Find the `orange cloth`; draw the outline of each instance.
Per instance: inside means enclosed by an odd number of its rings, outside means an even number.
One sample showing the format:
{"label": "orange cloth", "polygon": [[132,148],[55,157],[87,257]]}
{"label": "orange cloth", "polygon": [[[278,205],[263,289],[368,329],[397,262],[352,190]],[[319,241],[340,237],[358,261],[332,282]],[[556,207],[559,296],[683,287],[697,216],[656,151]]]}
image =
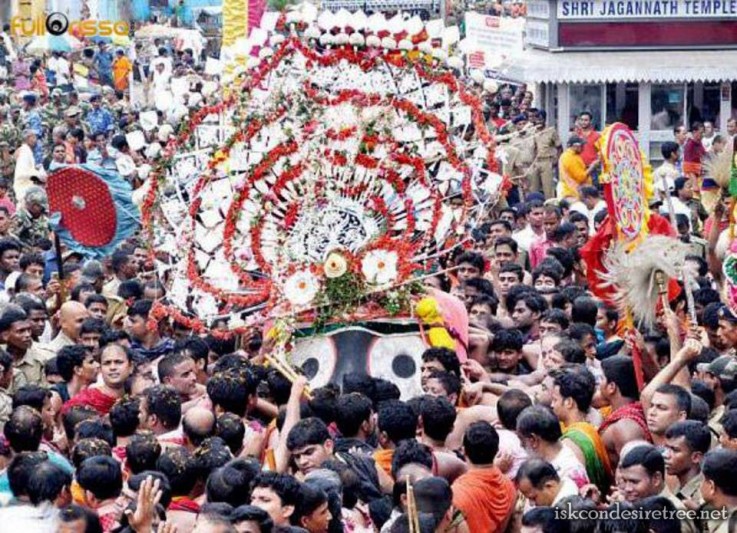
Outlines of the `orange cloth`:
{"label": "orange cloth", "polygon": [[592,185],[591,179],[587,172],[587,167],[582,157],[573,150],[573,148],[568,148],[561,156],[559,162],[559,184],[558,199],[570,198],[579,199],[579,195],[578,188],[583,185]]}
{"label": "orange cloth", "polygon": [[128,58],[124,56],[115,59],[112,65],[113,76],[115,89],[118,90],[125,91],[128,87],[128,76],[131,71],[132,73],[132,64]]}
{"label": "orange cloth", "polygon": [[504,530],[514,509],[517,493],[513,483],[496,467],[471,470],[456,479],[452,486],[453,496],[453,505],[463,513],[469,526],[470,533],[485,533],[496,532]]}
{"label": "orange cloth", "polygon": [[391,466],[394,450],[392,449],[381,449],[375,451],[373,457],[376,463],[377,467],[381,468],[385,471],[387,475],[392,476],[391,470]]}

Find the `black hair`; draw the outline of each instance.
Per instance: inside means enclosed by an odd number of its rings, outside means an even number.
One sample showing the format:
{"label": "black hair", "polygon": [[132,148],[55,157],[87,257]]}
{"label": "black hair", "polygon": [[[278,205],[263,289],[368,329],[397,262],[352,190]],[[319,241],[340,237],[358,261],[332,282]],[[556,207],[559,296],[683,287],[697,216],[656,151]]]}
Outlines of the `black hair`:
{"label": "black hair", "polygon": [[323,421],[316,417],[312,417],[300,421],[295,424],[290,431],[287,437],[287,446],[288,450],[293,451],[309,445],[323,445],[326,441],[331,440],[330,434],[327,427]]}
{"label": "black hair", "polygon": [[529,437],[535,435],[549,443],[553,443],[558,441],[562,435],[559,421],[553,412],[549,407],[542,405],[535,405],[525,409],[519,416],[517,420],[517,432],[520,436]]}
{"label": "black hair", "polygon": [[115,437],[129,437],[135,433],[139,423],[138,415],[140,407],[140,401],[136,398],[126,396],[116,402],[111,409],[109,413],[109,418]]}
{"label": "black hair", "polygon": [[539,458],[531,458],[524,461],[520,466],[517,472],[515,483],[519,484],[523,479],[527,479],[534,488],[541,489],[545,483],[551,480],[559,482],[560,478],[554,466],[548,462]]}
{"label": "black hair", "polygon": [[14,409],[4,427],[3,432],[11,448],[15,453],[26,451],[32,452],[38,450],[43,434],[43,421],[40,412],[29,406],[21,406]]}
{"label": "black hair", "polygon": [[565,312],[559,309],[552,308],[546,311],[541,315],[540,322],[554,323],[560,326],[562,330],[568,329],[569,325],[569,321],[567,316]]}
{"label": "black hair", "polygon": [[292,523],[299,525],[302,518],[307,517],[321,506],[328,503],[328,497],[325,491],[313,485],[304,482],[300,487],[300,492],[297,504],[294,512],[290,519]]}
{"label": "black hair", "polygon": [[702,472],[705,478],[712,481],[716,486],[720,490],[726,495],[732,497],[737,496],[737,478],[734,474],[737,469],[737,451],[720,448],[709,451],[705,456],[702,465]]}
{"label": "black hair", "polygon": [[230,516],[230,521],[236,525],[240,523],[249,521],[257,523],[261,533],[272,533],[273,521],[267,512],[260,508],[252,505],[241,505],[234,509]]}
{"label": "black hair", "polygon": [[459,376],[461,375],[460,364],[457,354],[452,350],[442,347],[433,347],[425,350],[421,356],[423,362],[437,361],[443,366],[444,370]]}
{"label": "black hair", "polygon": [[434,516],[436,523],[440,523],[452,505],[453,493],[450,485],[447,480],[441,477],[433,476],[432,477],[421,479],[416,481],[413,486],[416,505],[418,512],[430,513]]}
{"label": "black hair", "polygon": [[[225,413],[218,417],[216,423],[215,436],[220,437],[228,447],[235,457],[242,448],[246,429],[242,419],[236,415],[231,413]],[[196,443],[198,446],[207,435]]]}
{"label": "black hair", "polygon": [[308,403],[313,412],[314,416],[320,419],[326,424],[330,424],[335,421],[337,400],[339,395],[339,389],[332,383],[314,390],[313,389],[312,396]]}
{"label": "black hair", "polygon": [[676,142],[669,141],[665,142],[661,145],[661,153],[664,159],[665,160],[669,160],[673,154],[678,152],[680,147]]}
{"label": "black hair", "polygon": [[150,311],[152,307],[153,303],[151,300],[137,300],[128,308],[127,315],[129,317],[139,316],[145,319],[148,319]]}
{"label": "black hair", "polygon": [[86,299],[85,304],[85,308],[89,309],[93,303],[98,303],[104,304],[107,308],[109,304],[107,300],[103,295],[99,294],[92,294]]}
{"label": "black hair", "polygon": [[96,333],[101,335],[108,328],[103,320],[95,318],[87,318],[82,322],[80,330],[80,336],[91,333]]}
{"label": "black hair", "polygon": [[249,381],[248,376],[244,377],[242,373],[231,371],[214,374],[208,381],[206,388],[214,407],[218,406],[226,412],[231,412],[243,418],[246,414],[249,397],[255,393],[255,390],[249,386]]}
{"label": "black hair", "polygon": [[33,505],[38,505],[44,502],[54,502],[60,495],[65,487],[70,487],[72,480],[72,476],[57,465],[49,461],[43,461],[34,468],[28,480],[27,489],[27,494],[30,500]]}
{"label": "black hair", "polygon": [[183,447],[178,446],[176,447],[169,447],[163,451],[156,462],[156,469],[165,475],[170,483],[172,496],[187,496],[193,489],[197,481],[197,467],[195,459],[190,451]]}
{"label": "black hair", "polygon": [[62,413],[62,424],[64,428],[65,434],[69,442],[73,441],[75,437],[75,429],[77,424],[84,420],[99,418],[97,411],[92,407],[88,405],[72,405],[67,411]]}
{"label": "black hair", "polygon": [[396,447],[392,456],[391,467],[391,471],[392,477],[396,479],[401,468],[408,464],[414,463],[422,465],[432,470],[433,465],[433,456],[432,451],[428,446],[413,439],[414,440],[404,440]]}
{"label": "black hair", "polygon": [[444,442],[449,434],[452,432],[457,415],[455,407],[444,397],[423,396],[420,405],[420,415],[422,419],[423,432],[431,439]]}
{"label": "black hair", "polygon": [[70,294],[72,300],[79,302],[82,291],[86,292],[90,292],[94,293],[95,289],[93,285],[85,282],[82,282],[75,285],[72,290]]}
{"label": "black hair", "polygon": [[737,409],[729,409],[723,416],[720,422],[726,434],[730,438],[737,438]]}
{"label": "black hair", "polygon": [[94,438],[100,439],[108,443],[111,447],[115,446],[115,439],[113,430],[109,423],[98,417],[79,422],[75,428],[75,439],[79,440],[83,439]]}
{"label": "black hair", "polygon": [[714,302],[720,302],[720,297],[719,292],[711,288],[701,288],[696,290],[693,294],[694,298],[694,302],[701,305],[705,307],[710,304]]}
{"label": "black hair", "polygon": [[681,386],[669,383],[658,386],[655,392],[667,395],[674,396],[676,400],[678,410],[685,412],[687,418],[690,414],[691,404],[691,396],[687,390]]}
{"label": "black hair", "polygon": [[145,390],[142,397],[145,399],[146,411],[149,415],[156,415],[162,426],[168,430],[172,430],[180,425],[182,414],[181,400],[176,390],[172,387],[165,385],[155,385]]}
{"label": "black hair", "polygon": [[355,437],[358,433],[363,423],[370,419],[373,409],[373,404],[369,398],[360,393],[351,393],[338,397],[336,407],[336,424],[341,434],[345,437]]}
{"label": "black hair", "polygon": [[390,441],[397,445],[402,441],[415,439],[418,421],[418,417],[408,404],[397,400],[390,400],[382,404],[378,411],[378,430],[385,433]]}
{"label": "black hair", "polygon": [[171,353],[165,356],[159,361],[157,369],[159,380],[163,383],[166,378],[173,376],[175,367],[188,361],[193,360],[188,354],[176,353]]}
{"label": "black hair", "polygon": [[557,287],[561,283],[561,272],[554,268],[548,265],[544,265],[540,264],[532,272],[533,285],[541,276],[544,276],[552,279]]}
{"label": "black hair", "polygon": [[469,462],[473,465],[488,465],[492,464],[497,454],[499,447],[499,437],[497,431],[487,422],[475,422],[469,426],[465,432],[463,439],[463,448]]}
{"label": "black hair", "polygon": [[507,263],[502,265],[498,273],[507,273],[511,272],[517,275],[518,279],[520,283],[524,280],[524,269],[519,265],[515,263]]}
{"label": "black hair", "polygon": [[533,313],[537,313],[541,314],[548,309],[548,304],[544,297],[536,289],[522,285],[513,287],[509,292],[507,296],[507,309],[511,312],[519,301],[523,301],[528,308]]}
{"label": "black hair", "polygon": [[300,484],[293,476],[285,474],[281,474],[273,472],[262,472],[256,478],[253,483],[252,490],[256,488],[267,488],[273,491],[278,496],[281,501],[282,506],[296,506],[298,501],[299,495]]}
{"label": "black hair", "polygon": [[75,478],[81,487],[85,490],[90,492],[99,500],[106,500],[118,497],[122,491],[123,485],[122,472],[119,463],[111,457],[99,456],[86,459],[77,470]]}
{"label": "black hair", "polygon": [[554,345],[554,350],[561,354],[565,362],[569,363],[582,364],[586,362],[586,355],[584,350],[579,343],[569,338],[564,337]]}
{"label": "black hair", "polygon": [[157,461],[161,454],[162,450],[161,445],[155,435],[150,431],[139,431],[133,435],[125,446],[127,466],[134,475],[149,470],[155,470]]}
{"label": "black hair", "polygon": [[70,459],[75,469],[80,467],[83,462],[90,457],[105,456],[112,457],[112,448],[109,443],[101,439],[95,438],[86,438],[78,441],[71,450]]}
{"label": "black hair", "polygon": [[451,373],[437,370],[434,370],[427,379],[435,379],[439,381],[448,395],[454,394],[458,397],[460,396],[462,387],[461,381],[459,377]]}
{"label": "black hair", "polygon": [[580,322],[588,324],[594,327],[596,326],[598,309],[596,300],[587,296],[582,296],[572,300],[571,321],[575,323]]}
{"label": "black hair", "polygon": [[[563,278],[569,277],[573,271],[575,260],[572,251],[559,247],[553,247],[546,251],[547,259],[555,259],[559,265],[563,267]],[[545,263],[545,260],[541,263],[541,264]]]}
{"label": "black hair", "polygon": [[700,452],[704,454],[708,452],[711,445],[711,434],[707,425],[703,423],[692,420],[677,421],[667,428],[665,435],[665,439],[672,439],[684,437],[686,443],[692,452]]}
{"label": "black hair", "polygon": [[648,529],[654,533],[681,533],[681,522],[676,516],[676,507],[667,497],[658,495],[645,498],[636,502],[637,508],[646,512],[642,514],[652,516],[647,521],[648,525]]}
{"label": "black hair", "polygon": [[98,515],[93,511],[85,507],[75,504],[71,504],[61,509],[59,516],[60,523],[68,523],[75,522],[80,520],[84,521],[85,525],[84,533],[103,533],[102,527]]}
{"label": "black hair", "polygon": [[640,445],[633,448],[624,455],[620,461],[619,468],[624,469],[634,466],[642,466],[646,471],[650,478],[659,472],[664,479],[665,473],[665,464],[663,456],[659,449],[651,445]]}
{"label": "black hair", "polygon": [[10,329],[15,323],[27,320],[27,315],[23,309],[14,306],[10,306],[5,309],[0,316],[0,332],[4,332]]}
{"label": "black hair", "polygon": [[20,406],[26,405],[36,409],[39,413],[43,411],[44,404],[51,396],[51,391],[48,389],[35,384],[28,384],[20,387],[13,396],[12,403],[12,408],[14,409]]}
{"label": "black hair", "polygon": [[559,387],[561,398],[572,398],[580,412],[586,413],[590,407],[594,395],[596,390],[596,382],[594,376],[588,369],[583,366],[565,366],[557,370],[552,372],[553,381],[555,386]]}
{"label": "black hair", "polygon": [[630,357],[623,355],[616,355],[607,358],[602,361],[602,370],[607,382],[614,383],[623,397],[635,399],[639,397],[639,392],[637,384],[633,362]]}
{"label": "black hair", "polygon": [[198,473],[199,478],[204,482],[215,470],[231,461],[233,457],[229,449],[223,440],[218,437],[212,437],[205,440],[193,453],[197,459]]}
{"label": "black hair", "polygon": [[127,251],[123,250],[116,250],[111,257],[111,268],[115,273],[119,273],[122,268],[126,265],[131,258],[131,254]]}
{"label": "black hair", "polygon": [[576,234],[576,229],[574,225],[569,222],[562,222],[559,226],[554,229],[551,235],[551,240],[555,243],[561,243],[565,238]]}
{"label": "black hair", "polygon": [[207,365],[209,352],[209,348],[206,342],[201,338],[197,336],[188,336],[176,341],[174,351],[176,352],[185,353],[197,362],[203,360],[205,363],[203,370],[207,371]]}
{"label": "black hair", "polygon": [[463,283],[463,287],[471,287],[477,290],[480,295],[489,296],[487,297],[495,298],[495,293],[492,285],[490,281],[484,278],[472,278],[467,280]]}
{"label": "black hair", "polygon": [[485,264],[484,259],[482,255],[474,252],[466,251],[459,255],[456,259],[455,264],[459,265],[463,263],[467,263],[478,269],[481,274],[484,272]]}
{"label": "black hair", "polygon": [[519,246],[517,242],[514,238],[506,236],[502,236],[497,238],[494,244],[494,250],[501,246],[505,246],[509,247],[513,254],[517,256]]}
{"label": "black hair", "polygon": [[138,492],[143,482],[150,477],[155,481],[159,481],[159,488],[162,494],[160,501],[160,503],[164,508],[168,508],[172,498],[171,487],[168,478],[161,472],[154,470],[144,470],[131,476],[127,481],[128,488],[134,492]]}
{"label": "black hair", "polygon": [[505,430],[516,431],[517,421],[520,414],[528,407],[532,406],[532,401],[529,395],[517,389],[509,389],[501,395],[497,403],[497,412],[499,420]]}
{"label": "black hair", "polygon": [[496,352],[501,352],[507,350],[521,351],[524,345],[524,338],[519,330],[511,328],[509,329],[502,329],[496,333],[490,347],[490,350]]}
{"label": "black hair", "polygon": [[73,379],[74,373],[74,369],[82,366],[86,358],[90,355],[86,347],[79,345],[69,345],[61,348],[57,355],[57,367],[59,374],[65,382],[69,383]]}
{"label": "black hair", "polygon": [[46,452],[28,451],[24,451],[14,456],[9,465],[7,471],[8,483],[11,490],[16,499],[28,495],[28,485],[31,477],[35,469],[42,464],[48,461],[48,456]]}

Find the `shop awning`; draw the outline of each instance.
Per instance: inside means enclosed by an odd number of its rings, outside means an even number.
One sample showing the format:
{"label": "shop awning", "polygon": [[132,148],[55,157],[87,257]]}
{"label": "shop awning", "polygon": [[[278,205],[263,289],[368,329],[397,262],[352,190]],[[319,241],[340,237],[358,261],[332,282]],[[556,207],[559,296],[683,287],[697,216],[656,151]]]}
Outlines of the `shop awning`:
{"label": "shop awning", "polygon": [[531,83],[595,83],[636,82],[673,83],[701,81],[706,82],[713,82],[737,80],[737,50],[721,51],[642,51],[626,52],[610,51],[588,52],[560,52],[554,53],[537,50],[526,50],[523,54],[507,61],[505,66],[499,70],[510,78]]}

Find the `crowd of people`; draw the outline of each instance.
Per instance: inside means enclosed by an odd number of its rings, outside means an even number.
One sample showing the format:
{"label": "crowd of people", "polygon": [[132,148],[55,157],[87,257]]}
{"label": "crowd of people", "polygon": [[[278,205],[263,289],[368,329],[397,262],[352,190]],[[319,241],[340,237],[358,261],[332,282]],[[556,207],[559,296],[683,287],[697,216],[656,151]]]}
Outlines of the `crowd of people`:
{"label": "crowd of people", "polygon": [[[213,334],[199,335],[166,320],[151,328],[152,303],[167,296],[166,280],[158,279],[142,240],[130,239],[101,262],[65,250],[60,273],[52,244],[45,181],[59,165],[87,163],[118,172],[139,192],[163,146],[190,112],[219,98],[217,78],[206,75],[194,54],[156,39],[147,50],[134,40],[135,60],[103,43],[82,59],[91,74],[89,90],[79,91],[66,54],[33,60],[4,37],[0,42],[0,69],[4,74],[0,119],[0,466],[0,530],[44,532],[353,533],[633,532],[737,532],[737,413],[737,316],[720,298],[722,275],[718,241],[730,222],[724,200],[706,207],[702,199],[713,185],[702,166],[732,139],[696,123],[675,129],[673,142],[664,143],[651,208],[673,213],[678,236],[691,247],[687,262],[692,281],[659,309],[656,327],[621,336],[619,310],[592,296],[580,252],[608,215],[598,179],[601,170],[591,114],[582,112],[565,149],[529,90],[504,87],[486,98],[486,119],[498,136],[505,172],[516,186],[471,235],[475,246],[452,257],[449,274],[428,278],[425,283],[463,300],[469,316],[467,360],[448,348],[428,348],[422,355],[422,395],[410,399],[391,381],[351,374],[342,383],[309,390],[304,376],[291,380],[263,362],[273,344],[260,335],[227,341]],[[130,101],[130,82],[150,82],[152,92],[142,108]],[[156,102],[177,80],[186,79],[188,88],[162,107]],[[685,288],[693,292],[697,322],[688,319]],[[128,133],[142,131],[144,144],[130,147]],[[632,361],[635,350],[641,354],[641,369]],[[644,387],[638,388],[637,371],[644,373]]]}

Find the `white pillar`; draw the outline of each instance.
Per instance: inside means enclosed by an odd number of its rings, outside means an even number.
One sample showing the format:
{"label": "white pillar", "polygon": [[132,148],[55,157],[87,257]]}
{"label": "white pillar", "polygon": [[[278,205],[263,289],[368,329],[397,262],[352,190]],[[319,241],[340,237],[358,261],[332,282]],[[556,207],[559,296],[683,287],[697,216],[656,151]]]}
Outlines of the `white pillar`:
{"label": "white pillar", "polygon": [[569,86],[568,84],[561,83],[556,85],[558,104],[558,115],[557,119],[559,136],[561,137],[561,141],[565,144],[570,136],[569,132],[570,126]]}
{"label": "white pillar", "polygon": [[638,138],[641,148],[644,152],[649,160],[651,159],[650,154],[650,135],[651,113],[651,84],[647,83],[639,83],[638,100]]}

